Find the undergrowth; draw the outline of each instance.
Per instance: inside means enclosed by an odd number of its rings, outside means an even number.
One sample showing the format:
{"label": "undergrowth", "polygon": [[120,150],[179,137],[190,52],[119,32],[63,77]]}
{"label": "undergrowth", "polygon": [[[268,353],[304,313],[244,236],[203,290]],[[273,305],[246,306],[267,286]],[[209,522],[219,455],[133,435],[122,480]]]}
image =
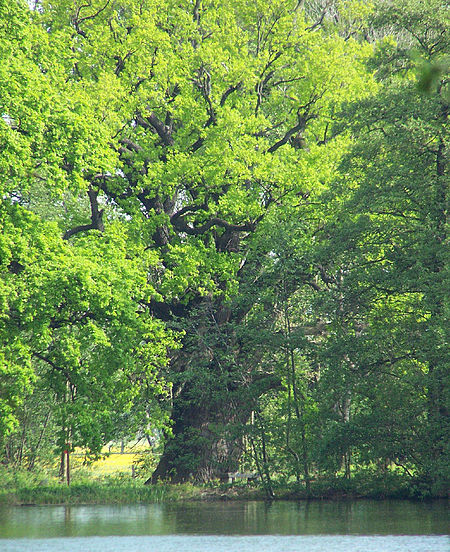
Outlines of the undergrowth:
{"label": "undergrowth", "polygon": [[[257,483],[220,484],[196,485],[189,483],[175,485],[164,482],[146,486],[143,479],[133,478],[126,474],[107,475],[95,478],[82,471],[75,473],[70,486],[58,480],[54,475],[8,470],[0,467],[0,503],[13,505],[18,504],[120,504],[164,502],[186,500],[212,500],[261,499],[266,497],[263,486]],[[331,499],[354,498],[389,499],[424,499],[442,495],[434,495],[426,483],[418,479],[406,478],[392,472],[378,473],[361,472],[354,474],[350,480],[342,477],[314,479],[311,483],[309,494],[304,482],[295,483],[283,481],[274,481],[272,486],[275,499]]]}

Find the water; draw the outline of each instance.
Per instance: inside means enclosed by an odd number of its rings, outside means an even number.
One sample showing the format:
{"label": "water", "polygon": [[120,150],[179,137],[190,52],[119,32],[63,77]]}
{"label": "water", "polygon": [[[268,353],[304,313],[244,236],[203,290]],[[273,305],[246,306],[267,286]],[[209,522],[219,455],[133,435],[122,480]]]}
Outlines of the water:
{"label": "water", "polygon": [[218,536],[149,536],[147,537],[100,537],[30,540],[0,540],[0,550],[6,552],[148,552],[281,552],[386,552],[449,552],[447,537],[437,536],[339,536],[246,536],[242,537]]}
{"label": "water", "polygon": [[449,527],[447,501],[424,503],[401,501],[365,501],[328,501],[263,503],[255,501],[137,505],[131,506],[44,506],[0,507],[0,552],[123,552],[155,551],[160,552],[214,552],[218,551],[237,552],[291,551],[312,552],[318,551],[341,552],[403,551],[416,552],[448,552],[450,548],[447,536]]}

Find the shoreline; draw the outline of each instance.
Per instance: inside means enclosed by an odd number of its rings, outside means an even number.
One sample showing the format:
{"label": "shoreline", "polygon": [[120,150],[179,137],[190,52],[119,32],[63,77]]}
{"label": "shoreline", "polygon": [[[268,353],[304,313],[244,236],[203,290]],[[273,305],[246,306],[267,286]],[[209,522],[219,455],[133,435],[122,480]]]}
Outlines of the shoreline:
{"label": "shoreline", "polygon": [[218,487],[207,487],[184,484],[179,485],[167,484],[146,485],[142,484],[111,484],[92,482],[88,483],[74,483],[68,487],[62,484],[29,486],[13,489],[0,489],[0,506],[29,506],[52,505],[72,506],[81,505],[126,505],[185,502],[279,501],[312,501],[385,500],[428,501],[433,500],[448,500],[448,495],[413,494],[410,489],[385,489],[363,493],[352,490],[345,491],[331,487],[312,488],[309,495],[303,490],[284,488],[274,489],[274,497],[269,497],[262,486],[246,487],[242,486]]}

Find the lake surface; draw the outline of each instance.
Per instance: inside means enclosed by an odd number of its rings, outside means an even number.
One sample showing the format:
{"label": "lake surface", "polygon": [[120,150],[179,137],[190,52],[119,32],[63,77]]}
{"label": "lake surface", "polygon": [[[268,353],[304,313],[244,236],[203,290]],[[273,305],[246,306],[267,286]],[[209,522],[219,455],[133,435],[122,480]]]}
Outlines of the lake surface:
{"label": "lake surface", "polygon": [[323,551],[368,552],[377,551],[446,552],[450,549],[448,537],[449,523],[447,501],[420,502],[360,500],[336,502],[332,501],[290,502],[284,501],[269,503],[252,501],[232,502],[207,502],[118,506],[93,505],[85,506],[42,506],[0,507],[0,552],[76,552],[139,552],[143,551],[174,552],[212,552],[223,550],[230,552],[298,551],[307,552]]}

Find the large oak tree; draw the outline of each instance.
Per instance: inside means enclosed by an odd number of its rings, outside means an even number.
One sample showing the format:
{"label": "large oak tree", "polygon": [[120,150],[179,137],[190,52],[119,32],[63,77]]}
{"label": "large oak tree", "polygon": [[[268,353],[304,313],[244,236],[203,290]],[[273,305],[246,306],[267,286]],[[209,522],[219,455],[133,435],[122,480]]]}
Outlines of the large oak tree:
{"label": "large oak tree", "polygon": [[[361,95],[369,82],[361,66],[367,50],[350,36],[341,36],[330,26],[323,30],[323,17],[309,21],[300,3],[282,0],[273,3],[215,2],[171,2],[91,0],[84,2],[62,1],[56,3],[43,1],[33,19],[45,29],[45,43],[41,48],[39,63],[42,72],[55,80],[64,97],[71,122],[60,136],[52,165],[59,183],[64,182],[71,195],[86,194],[85,213],[69,210],[58,217],[64,239],[74,245],[92,233],[105,232],[114,217],[127,227],[127,237],[152,254],[152,263],[147,262],[147,278],[155,292],[145,300],[137,298],[141,309],[184,335],[182,350],[173,355],[167,376],[173,383],[171,403],[173,439],[168,442],[155,476],[183,480],[191,476],[204,481],[235,467],[239,452],[232,440],[223,439],[220,428],[233,420],[245,421],[253,406],[252,400],[274,384],[272,374],[238,360],[243,343],[236,338],[234,326],[240,323],[251,306],[231,308],[229,301],[239,288],[239,282],[258,269],[258,261],[246,258],[251,238],[268,213],[275,213],[285,203],[304,201],[327,182],[341,152],[336,142],[329,140],[329,126],[341,102]],[[35,174],[46,181],[46,164],[35,166]]]}

